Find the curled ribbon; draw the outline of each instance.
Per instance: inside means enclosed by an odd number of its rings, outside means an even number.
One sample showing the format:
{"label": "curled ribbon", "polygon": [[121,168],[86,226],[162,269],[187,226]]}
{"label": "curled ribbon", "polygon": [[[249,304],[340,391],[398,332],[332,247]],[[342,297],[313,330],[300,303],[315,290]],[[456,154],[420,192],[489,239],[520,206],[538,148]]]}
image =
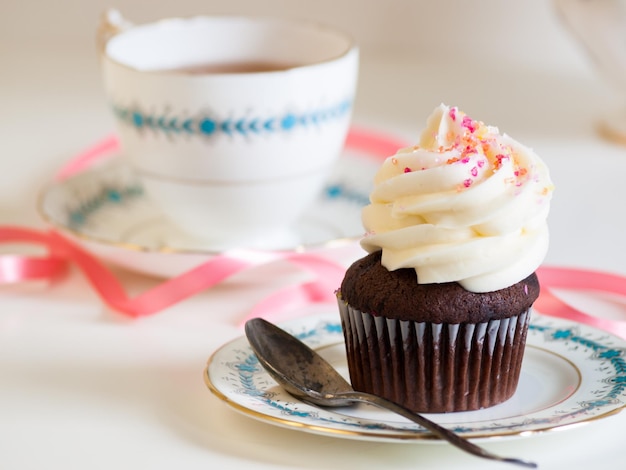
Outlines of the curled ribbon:
{"label": "curled ribbon", "polygon": [[[271,317],[288,306],[296,306],[312,302],[335,302],[335,289],[340,283],[345,271],[344,267],[318,254],[289,252],[255,252],[240,250],[223,253],[176,277],[167,280],[131,299],[115,275],[93,256],[54,230],[42,231],[24,227],[0,226],[0,243],[28,243],[43,246],[48,253],[43,256],[0,255],[0,283],[12,283],[40,279],[54,279],[64,272],[71,261],[81,270],[104,303],[116,311],[134,318],[153,314],[219,283],[240,271],[264,264],[285,260],[310,273],[314,280],[282,288],[256,304],[246,318],[257,316]],[[555,289],[584,290],[611,293],[626,297],[626,277],[589,270],[543,266],[537,270],[542,289],[535,305],[538,311],[544,314],[568,319],[600,328],[626,339],[626,321],[609,319],[588,314],[566,303],[555,294]],[[347,148],[364,152],[377,158],[384,158],[395,153],[404,143],[388,136],[352,128],[345,143]],[[74,158],[57,173],[56,178],[62,180],[82,171],[120,148],[116,136],[110,136]]]}
{"label": "curled ribbon", "polygon": [[[5,226],[0,228],[0,243],[20,242],[40,245],[47,249],[47,256],[39,257],[10,255],[0,256],[0,283],[11,283],[37,279],[52,279],[63,273],[70,262],[76,265],[86,277],[103,302],[116,311],[134,318],[153,314],[215,285],[241,271],[263,264],[285,260],[308,272],[313,276],[313,280],[279,290],[254,306],[247,318],[254,316],[270,316],[290,305],[299,305],[310,302],[334,302],[334,291],[339,284],[345,271],[344,267],[318,254],[289,252],[256,252],[240,250],[223,253],[178,276],[167,280],[131,299],[114,274],[92,255],[54,230],[44,231],[21,227]],[[389,137],[351,128],[345,144],[348,149],[361,151],[379,158],[393,154],[403,144]],[[96,161],[103,159],[120,148],[117,136],[109,136],[69,161],[55,176],[60,181],[87,169]]]}
{"label": "curled ribbon", "polygon": [[66,259],[58,247],[45,232],[17,227],[0,227],[0,243],[26,243],[43,245],[49,251],[45,257],[38,257],[11,255],[0,256],[0,283],[17,283],[25,280],[52,279],[66,271]]}
{"label": "curled ribbon", "polygon": [[[319,302],[326,302],[330,300],[333,289],[327,290],[328,284],[340,278],[344,269],[335,263],[318,256],[302,253],[267,253],[262,256],[243,251],[231,252],[219,255],[176,277],[165,281],[153,288],[133,298],[128,297],[126,291],[111,271],[90,254],[54,231],[38,231],[33,229],[17,227],[0,227],[0,242],[28,242],[43,245],[48,249],[48,255],[44,257],[20,257],[16,256],[0,257],[0,282],[6,283],[40,279],[51,279],[63,273],[70,260],[81,270],[100,297],[109,307],[131,317],[139,317],[153,314],[213,286],[240,271],[254,266],[284,259],[301,266],[323,281],[310,282],[302,285],[308,301]],[[264,315],[280,307],[296,295],[296,288],[284,292],[289,298],[272,296],[254,310],[255,315]]]}
{"label": "curled ribbon", "polygon": [[620,295],[626,297],[626,278],[619,275],[590,270],[547,266],[542,266],[537,271],[541,287],[541,293],[535,304],[536,309],[543,314],[572,320],[599,328],[626,339],[626,321],[604,318],[586,313],[566,303],[555,294],[555,289],[560,289],[580,291],[601,292]]}

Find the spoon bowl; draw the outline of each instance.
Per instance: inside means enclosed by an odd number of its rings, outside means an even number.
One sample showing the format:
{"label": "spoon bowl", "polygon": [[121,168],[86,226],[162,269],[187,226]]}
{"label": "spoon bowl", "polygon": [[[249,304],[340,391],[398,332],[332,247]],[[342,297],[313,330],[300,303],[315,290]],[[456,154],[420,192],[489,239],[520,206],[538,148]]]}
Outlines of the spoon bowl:
{"label": "spoon bowl", "polygon": [[259,362],[267,371],[273,379],[291,395],[305,402],[324,407],[338,407],[349,406],[360,402],[372,404],[400,415],[418,424],[458,448],[478,457],[514,464],[528,468],[538,468],[536,463],[516,458],[503,457],[493,454],[465,439],[452,431],[401,405],[378,396],[357,391],[324,359],[308,346],[292,335],[273,324],[261,318],[255,318],[245,323],[245,334]]}

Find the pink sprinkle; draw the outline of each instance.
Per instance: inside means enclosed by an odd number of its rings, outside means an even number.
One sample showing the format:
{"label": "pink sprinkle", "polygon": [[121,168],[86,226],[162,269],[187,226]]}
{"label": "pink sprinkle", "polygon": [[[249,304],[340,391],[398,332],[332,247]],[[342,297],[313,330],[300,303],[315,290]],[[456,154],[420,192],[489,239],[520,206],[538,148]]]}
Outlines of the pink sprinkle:
{"label": "pink sprinkle", "polygon": [[475,177],[478,175],[478,169],[477,167],[473,167],[471,170],[471,174],[474,178]]}
{"label": "pink sprinkle", "polygon": [[467,179],[465,180],[464,180],[463,184],[465,188],[466,188],[470,187],[473,181],[471,180],[473,179]]}
{"label": "pink sprinkle", "polygon": [[524,292],[527,296],[528,294],[528,285],[525,284],[524,287]]}
{"label": "pink sprinkle", "polygon": [[456,107],[452,107],[451,109],[450,107],[449,114],[450,118],[454,121],[456,121],[456,115],[457,109]]}
{"label": "pink sprinkle", "polygon": [[468,116],[464,116],[462,122],[462,126],[466,128],[471,132],[473,133],[476,129],[476,125],[474,121]]}
{"label": "pink sprinkle", "polygon": [[485,162],[485,160],[478,160],[477,163],[478,167],[481,168],[484,166]]}
{"label": "pink sprinkle", "polygon": [[462,161],[460,162],[466,164],[470,162],[470,158],[466,156],[467,157],[465,157],[459,161]]}
{"label": "pink sprinkle", "polygon": [[409,168],[409,167],[405,167],[404,169],[404,173],[408,173],[413,171]]}

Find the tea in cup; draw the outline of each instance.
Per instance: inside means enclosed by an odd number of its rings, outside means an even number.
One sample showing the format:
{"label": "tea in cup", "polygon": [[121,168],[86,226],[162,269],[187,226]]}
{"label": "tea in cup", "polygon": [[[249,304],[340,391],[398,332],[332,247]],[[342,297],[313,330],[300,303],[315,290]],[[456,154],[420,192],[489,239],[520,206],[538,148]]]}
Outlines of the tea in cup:
{"label": "tea in cup", "polygon": [[350,36],[340,31],[311,22],[284,19],[228,16],[204,16],[171,19],[134,26],[113,10],[105,15],[100,31],[103,79],[125,157],[139,177],[146,193],[177,226],[217,249],[236,247],[270,247],[289,237],[289,227],[318,196],[330,171],[341,153],[349,127],[358,74],[358,47]]}

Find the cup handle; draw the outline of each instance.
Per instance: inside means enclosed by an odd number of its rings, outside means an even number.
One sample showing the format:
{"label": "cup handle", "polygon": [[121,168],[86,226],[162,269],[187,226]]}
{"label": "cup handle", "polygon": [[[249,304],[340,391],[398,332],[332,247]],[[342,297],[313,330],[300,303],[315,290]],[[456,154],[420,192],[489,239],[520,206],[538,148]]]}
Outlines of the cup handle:
{"label": "cup handle", "polygon": [[118,9],[107,9],[101,16],[100,23],[97,30],[97,43],[98,49],[101,53],[104,52],[106,45],[109,39],[133,26],[133,23],[125,19]]}

